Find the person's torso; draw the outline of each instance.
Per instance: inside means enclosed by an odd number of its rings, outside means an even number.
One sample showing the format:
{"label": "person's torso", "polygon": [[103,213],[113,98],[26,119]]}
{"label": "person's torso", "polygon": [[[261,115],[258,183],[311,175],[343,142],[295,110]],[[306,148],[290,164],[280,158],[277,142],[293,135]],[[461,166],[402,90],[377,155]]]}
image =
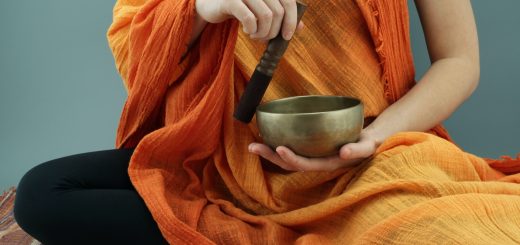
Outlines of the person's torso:
{"label": "person's torso", "polygon": [[[356,97],[363,101],[365,108],[365,117],[373,117],[378,115],[389,105],[384,96],[384,85],[382,79],[382,69],[372,39],[360,10],[354,0],[312,0],[307,2],[308,7],[303,18],[305,28],[296,32],[276,70],[270,85],[263,99],[265,101],[292,96],[313,94],[340,95]],[[248,35],[240,30],[235,52],[235,63],[242,72],[248,76],[252,74],[266,45],[250,39]]]}

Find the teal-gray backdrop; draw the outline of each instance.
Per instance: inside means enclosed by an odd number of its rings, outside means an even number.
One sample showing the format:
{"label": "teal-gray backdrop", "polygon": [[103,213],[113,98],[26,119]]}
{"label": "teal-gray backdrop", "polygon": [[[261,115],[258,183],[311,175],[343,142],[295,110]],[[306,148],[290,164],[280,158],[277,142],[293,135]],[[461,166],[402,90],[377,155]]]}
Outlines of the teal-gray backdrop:
{"label": "teal-gray backdrop", "polygon": [[[2,0],[0,4],[0,190],[16,185],[23,174],[32,167],[44,161],[76,153],[113,148],[116,127],[126,94],[114,66],[113,61],[105,36],[106,30],[111,21],[111,12],[114,1],[95,0],[91,1],[63,0],[38,1],[33,0]],[[506,154],[513,155],[520,152],[520,60],[520,28],[520,16],[516,12],[520,7],[520,0],[501,0],[499,5],[495,1],[474,0],[473,5],[477,20],[481,47],[481,82],[475,93],[445,124],[458,144],[468,151],[481,156],[496,157]],[[430,65],[419,21],[412,2],[410,0],[411,18],[411,32],[418,79]]]}

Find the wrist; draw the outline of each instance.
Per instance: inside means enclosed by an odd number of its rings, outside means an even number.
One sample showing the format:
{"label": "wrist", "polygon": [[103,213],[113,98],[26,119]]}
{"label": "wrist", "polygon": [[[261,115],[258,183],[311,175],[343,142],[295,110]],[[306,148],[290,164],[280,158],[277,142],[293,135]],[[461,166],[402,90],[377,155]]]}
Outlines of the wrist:
{"label": "wrist", "polygon": [[362,135],[363,137],[368,139],[374,143],[376,149],[377,148],[388,138],[388,135],[386,134],[381,130],[375,127],[371,127],[373,126],[371,125],[364,129],[363,130]]}
{"label": "wrist", "polygon": [[196,0],[195,3],[195,10],[198,22],[201,23],[207,24],[208,23],[218,23],[222,22],[231,17],[224,13],[222,11],[221,5],[213,0],[209,1],[209,2],[205,0]]}

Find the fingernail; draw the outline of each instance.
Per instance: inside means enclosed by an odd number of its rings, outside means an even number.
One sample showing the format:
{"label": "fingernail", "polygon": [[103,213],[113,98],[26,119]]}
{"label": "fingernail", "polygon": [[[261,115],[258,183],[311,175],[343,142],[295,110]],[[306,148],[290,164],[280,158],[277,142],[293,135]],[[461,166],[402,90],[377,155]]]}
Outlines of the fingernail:
{"label": "fingernail", "polygon": [[253,144],[249,144],[248,149],[249,152],[252,152]]}
{"label": "fingernail", "polygon": [[283,39],[290,40],[293,34],[293,32],[291,31],[287,31],[289,32],[284,32],[283,37],[285,38]]}

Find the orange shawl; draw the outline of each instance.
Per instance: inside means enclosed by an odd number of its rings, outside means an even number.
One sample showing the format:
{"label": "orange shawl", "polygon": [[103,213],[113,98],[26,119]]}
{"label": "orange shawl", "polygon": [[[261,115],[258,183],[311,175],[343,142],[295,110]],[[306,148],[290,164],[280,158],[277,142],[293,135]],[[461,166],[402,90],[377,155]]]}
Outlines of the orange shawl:
{"label": "orange shawl", "polygon": [[[520,171],[519,160],[490,161],[498,171],[490,167],[485,160],[462,151],[447,140],[425,133],[401,133],[389,138],[369,161],[357,167],[328,172],[288,173],[275,168],[247,152],[247,144],[258,139],[255,124],[243,125],[232,118],[233,109],[255,62],[242,40],[236,48],[238,23],[233,20],[207,26],[198,41],[185,58],[180,57],[186,50],[194,18],[194,0],[118,0],[114,9],[114,21],[108,33],[109,42],[128,93],[117,134],[117,147],[136,147],[128,170],[132,182],[150,210],[164,237],[172,244],[256,244],[391,243],[410,244],[433,238],[456,243],[471,240],[487,243],[504,243],[520,241],[517,211],[520,207],[519,175],[503,175]],[[368,29],[381,69],[384,97],[390,105],[413,87],[414,71],[409,41],[406,1],[355,0]],[[315,92],[340,92],[333,84],[331,90],[323,90],[318,81],[314,81],[310,70],[300,69],[289,57],[280,64],[280,74],[295,69],[292,74],[304,80],[307,85],[294,93]],[[266,99],[289,95],[283,91],[290,89],[274,82],[273,88],[268,91]],[[439,126],[432,130],[437,135],[449,140],[447,133]],[[305,50],[295,39],[291,44],[297,50]],[[327,11],[320,11],[324,18],[341,18],[348,16],[327,16]],[[309,29],[303,39],[318,36]],[[360,53],[357,59],[370,58],[371,53]],[[339,5],[343,1],[330,1]]]}

